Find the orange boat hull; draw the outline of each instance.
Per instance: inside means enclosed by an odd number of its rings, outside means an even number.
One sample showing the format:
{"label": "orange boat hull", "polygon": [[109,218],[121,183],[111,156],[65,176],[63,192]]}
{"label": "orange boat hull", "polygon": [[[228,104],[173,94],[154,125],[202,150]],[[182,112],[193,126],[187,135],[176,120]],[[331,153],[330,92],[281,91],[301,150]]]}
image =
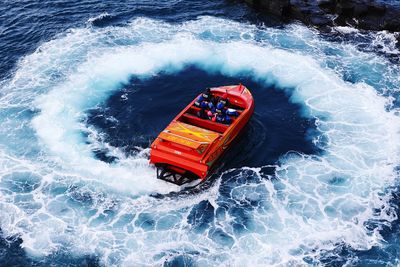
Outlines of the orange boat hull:
{"label": "orange boat hull", "polygon": [[155,140],[151,145],[150,162],[158,167],[170,172],[174,172],[190,178],[177,182],[166,180],[174,183],[181,184],[197,178],[204,180],[210,173],[216,162],[239,134],[250,119],[254,111],[254,100],[249,90],[241,84],[233,86],[224,86],[211,89],[212,95],[221,96],[226,93],[228,97],[230,105],[240,113],[238,117],[234,118],[232,123],[227,125],[199,118],[196,115],[197,108],[194,105],[196,98],[183,110],[177,115],[167,127]]}

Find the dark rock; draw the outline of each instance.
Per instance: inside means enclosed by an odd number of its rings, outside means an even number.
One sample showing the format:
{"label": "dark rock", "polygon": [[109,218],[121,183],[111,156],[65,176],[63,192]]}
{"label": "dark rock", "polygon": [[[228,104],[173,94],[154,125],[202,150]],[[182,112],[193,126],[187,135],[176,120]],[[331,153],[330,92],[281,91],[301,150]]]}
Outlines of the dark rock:
{"label": "dark rock", "polygon": [[317,2],[318,6],[324,9],[327,9],[333,11],[336,5],[337,4],[335,0],[318,0]]}
{"label": "dark rock", "polygon": [[323,18],[322,18],[324,13],[318,6],[316,2],[311,2],[299,0],[291,0],[290,3],[291,4],[289,9],[288,16],[292,19],[300,20],[301,21],[307,24],[312,24],[311,20],[314,16],[319,18],[315,18],[315,21],[319,21],[319,23],[322,22]]}
{"label": "dark rock", "polygon": [[341,16],[347,17],[351,17],[353,15],[354,11],[354,4],[349,2],[345,2],[343,3],[339,3],[336,7],[336,13]]}
{"label": "dark rock", "polygon": [[374,17],[369,16],[362,18],[358,19],[358,24],[356,25],[360,28],[368,30],[382,30],[385,22],[384,21],[381,17]]}
{"label": "dark rock", "polygon": [[[254,7],[256,7],[256,4],[254,0],[245,0],[243,1],[250,5]],[[258,2],[258,0],[255,1]]]}
{"label": "dark rock", "polygon": [[311,24],[318,26],[322,26],[327,25],[331,26],[332,20],[328,17],[324,15],[316,15],[311,17]]}
{"label": "dark rock", "polygon": [[353,13],[355,17],[359,17],[364,16],[368,14],[368,6],[364,4],[356,4],[354,7]]}
{"label": "dark rock", "polygon": [[274,15],[283,16],[281,15],[286,15],[286,11],[288,10],[289,6],[289,0],[285,0],[281,1],[270,1],[269,9],[272,10]]}
{"label": "dark rock", "polygon": [[[398,32],[399,32],[400,26],[400,17],[397,17],[392,19],[386,20],[383,24],[383,28],[389,31]],[[397,38],[400,44],[400,34],[398,38]]]}
{"label": "dark rock", "polygon": [[254,7],[258,9],[260,9],[269,13],[276,16],[280,17],[285,16],[286,11],[289,7],[289,0],[283,0],[279,1],[273,0],[244,0],[245,2]]}
{"label": "dark rock", "polygon": [[243,0],[248,4],[265,12],[279,17],[285,20],[299,20],[306,24],[316,26],[320,28],[328,26],[337,25],[341,26],[350,25],[358,28],[370,30],[379,30],[400,31],[400,8],[397,6],[387,6],[390,4],[383,4],[379,3],[375,0],[319,0],[315,1],[305,0]]}
{"label": "dark rock", "polygon": [[372,14],[370,15],[382,16],[384,15],[386,11],[386,7],[385,6],[374,3],[370,3],[368,6],[368,13]]}

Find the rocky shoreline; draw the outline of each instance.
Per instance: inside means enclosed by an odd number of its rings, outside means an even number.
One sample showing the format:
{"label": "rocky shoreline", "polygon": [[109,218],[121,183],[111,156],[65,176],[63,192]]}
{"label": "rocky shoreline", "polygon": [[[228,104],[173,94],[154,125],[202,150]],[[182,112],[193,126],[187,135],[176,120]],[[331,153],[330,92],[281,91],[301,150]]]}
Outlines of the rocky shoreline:
{"label": "rocky shoreline", "polygon": [[249,5],[261,11],[278,17],[284,20],[298,20],[308,25],[312,25],[322,29],[332,26],[351,26],[360,29],[379,31],[386,30],[392,32],[400,32],[400,4],[393,5],[386,3],[379,2],[375,0],[284,0],[243,0]]}

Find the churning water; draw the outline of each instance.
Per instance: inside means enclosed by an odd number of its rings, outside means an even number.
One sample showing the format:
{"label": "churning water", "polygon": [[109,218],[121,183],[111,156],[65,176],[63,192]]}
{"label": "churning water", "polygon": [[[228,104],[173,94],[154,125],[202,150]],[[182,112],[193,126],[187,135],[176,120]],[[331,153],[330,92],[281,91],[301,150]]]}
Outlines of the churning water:
{"label": "churning water", "polygon": [[[312,29],[294,23],[286,26],[261,23],[269,18],[257,18],[245,6],[222,2],[207,4],[164,1],[156,5],[146,1],[134,4],[71,3],[58,1],[45,4],[0,4],[7,22],[1,31],[6,49],[0,52],[5,59],[1,66],[4,75],[0,84],[0,221],[1,235],[0,261],[7,265],[46,265],[197,266],[249,266],[327,264],[397,264],[398,206],[397,200],[400,128],[398,91],[400,87],[397,43],[394,35],[386,32],[370,33],[344,27],[333,29],[341,34],[323,36]],[[179,188],[156,179],[154,168],[148,164],[149,144],[177,113],[205,87],[239,83],[247,85],[255,97],[256,107],[255,114],[245,132],[227,158],[223,169],[208,183],[200,188],[181,192]],[[48,18],[49,24],[41,27]]]}

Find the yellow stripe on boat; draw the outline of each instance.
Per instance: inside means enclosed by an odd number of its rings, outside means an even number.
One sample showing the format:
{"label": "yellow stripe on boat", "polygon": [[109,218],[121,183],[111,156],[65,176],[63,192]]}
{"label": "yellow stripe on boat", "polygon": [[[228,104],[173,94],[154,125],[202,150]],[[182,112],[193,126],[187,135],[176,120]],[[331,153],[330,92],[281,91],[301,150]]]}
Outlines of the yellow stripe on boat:
{"label": "yellow stripe on boat", "polygon": [[203,128],[198,127],[184,123],[174,121],[162,132],[161,132],[159,137],[164,140],[172,142],[186,146],[194,149],[198,149],[202,145],[211,143],[219,137],[219,134],[208,130]]}

